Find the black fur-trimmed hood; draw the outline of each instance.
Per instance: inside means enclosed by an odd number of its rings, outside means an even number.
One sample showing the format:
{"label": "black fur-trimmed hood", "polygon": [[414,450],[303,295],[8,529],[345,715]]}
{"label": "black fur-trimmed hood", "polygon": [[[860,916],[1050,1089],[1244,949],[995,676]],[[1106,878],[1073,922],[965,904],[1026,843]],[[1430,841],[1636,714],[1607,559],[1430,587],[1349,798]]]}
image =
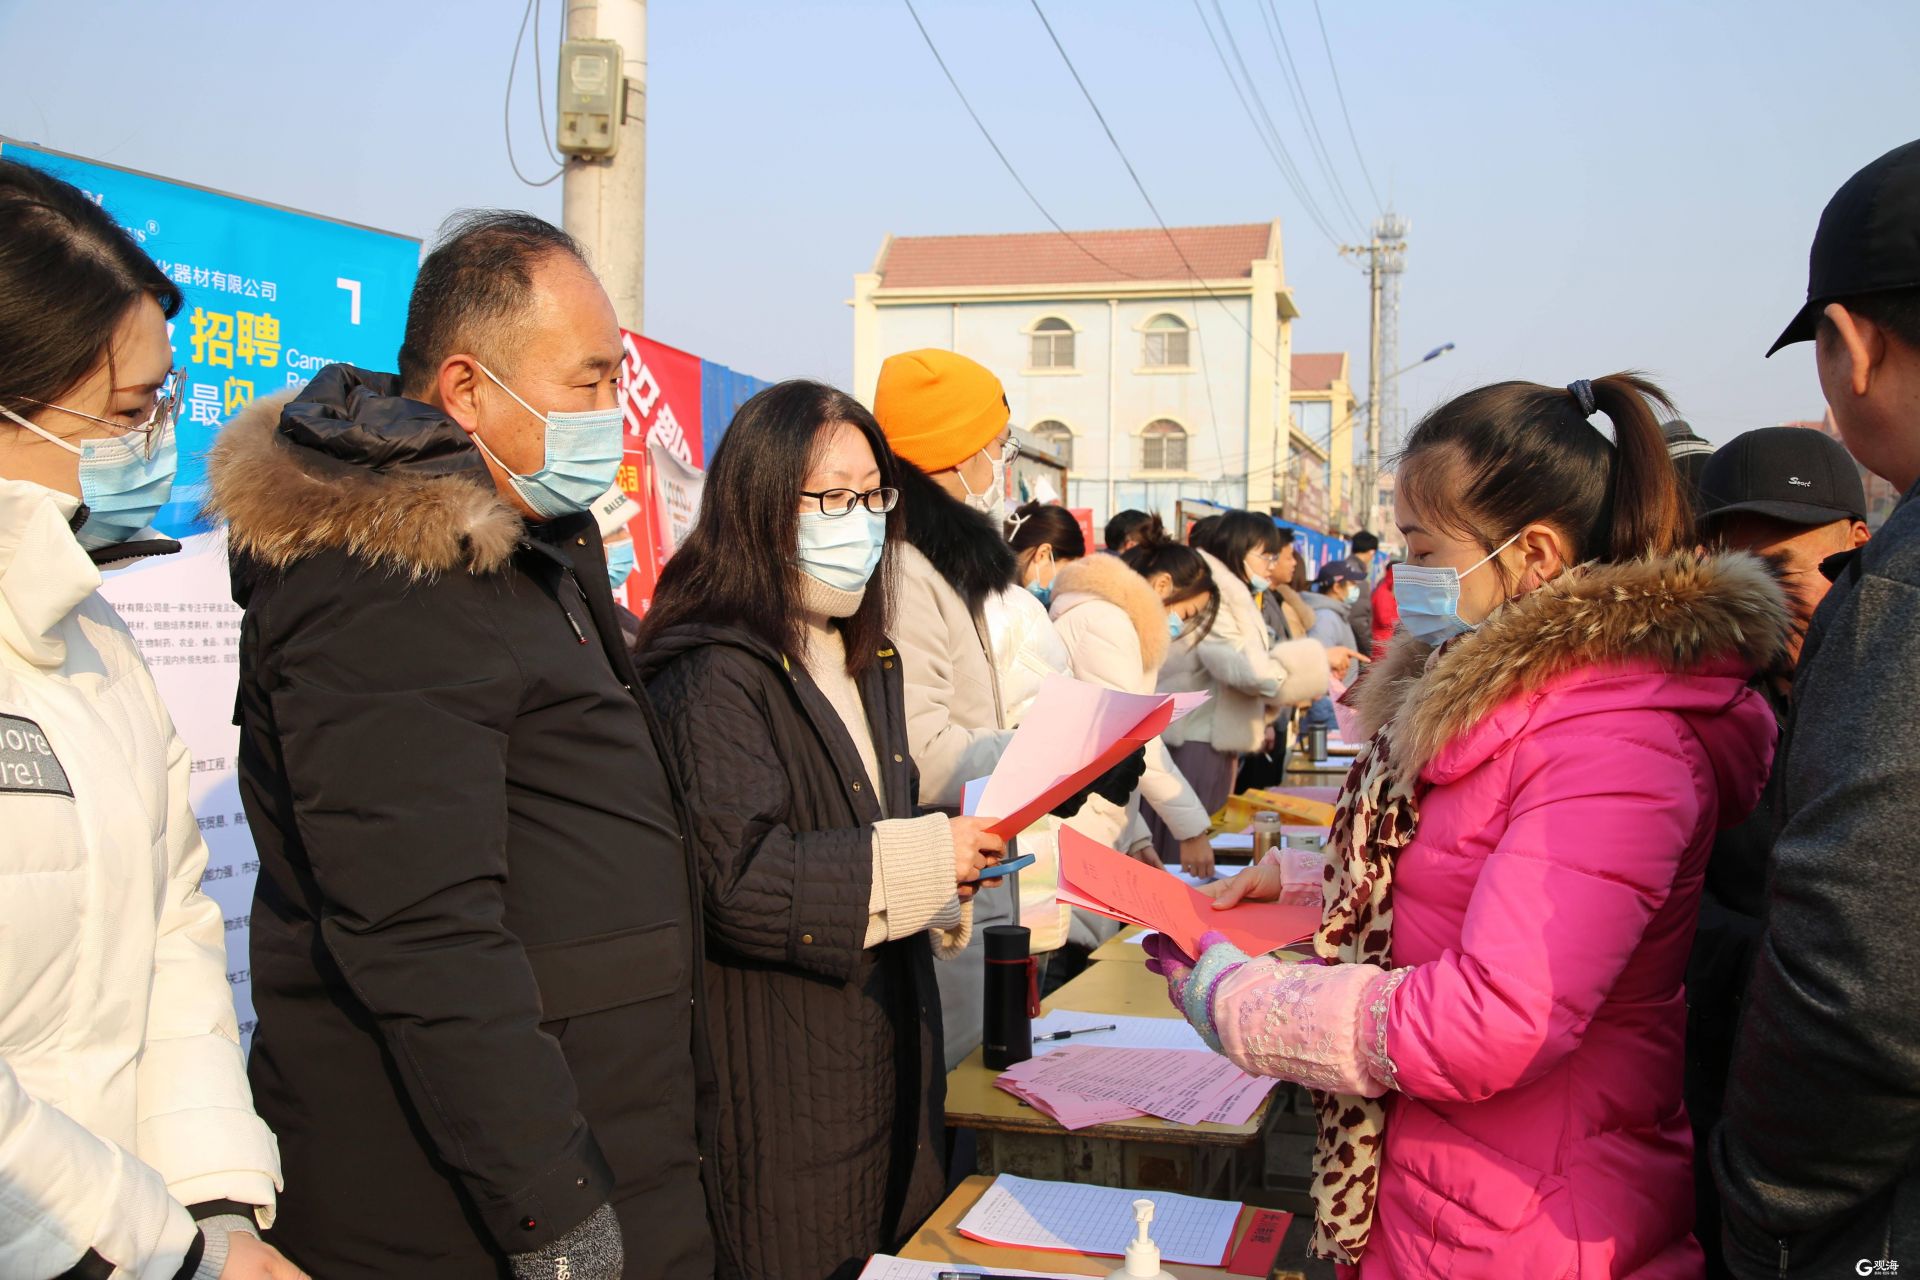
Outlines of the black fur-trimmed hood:
{"label": "black fur-trimmed hood", "polygon": [[1017,557],[999,529],[989,517],[947,494],[926,474],[905,461],[896,459],[908,543],[921,552],[976,616],[989,597],[1018,583]]}

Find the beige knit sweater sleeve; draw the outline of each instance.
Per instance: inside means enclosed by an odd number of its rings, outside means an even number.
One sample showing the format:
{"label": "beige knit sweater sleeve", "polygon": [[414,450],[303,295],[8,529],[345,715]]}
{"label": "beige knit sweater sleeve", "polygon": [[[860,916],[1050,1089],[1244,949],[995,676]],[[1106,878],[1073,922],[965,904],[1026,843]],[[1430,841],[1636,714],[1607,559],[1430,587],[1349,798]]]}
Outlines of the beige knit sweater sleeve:
{"label": "beige knit sweater sleeve", "polygon": [[865,945],[869,947],[931,930],[936,952],[944,957],[963,948],[971,934],[971,904],[961,904],[956,893],[954,850],[949,817],[936,813],[913,819],[888,819],[873,824],[874,872]]}

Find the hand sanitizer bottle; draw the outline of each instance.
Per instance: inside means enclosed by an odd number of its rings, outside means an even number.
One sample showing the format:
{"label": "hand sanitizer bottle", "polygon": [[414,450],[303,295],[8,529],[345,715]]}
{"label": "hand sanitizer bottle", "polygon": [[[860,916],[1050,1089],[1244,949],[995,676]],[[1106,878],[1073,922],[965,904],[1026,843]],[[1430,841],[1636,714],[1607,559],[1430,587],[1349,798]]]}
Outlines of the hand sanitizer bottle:
{"label": "hand sanitizer bottle", "polygon": [[1110,1273],[1109,1280],[1176,1280],[1162,1269],[1160,1253],[1149,1234],[1149,1226],[1154,1214],[1155,1204],[1146,1198],[1132,1202],[1138,1228],[1137,1237],[1127,1245],[1125,1266]]}

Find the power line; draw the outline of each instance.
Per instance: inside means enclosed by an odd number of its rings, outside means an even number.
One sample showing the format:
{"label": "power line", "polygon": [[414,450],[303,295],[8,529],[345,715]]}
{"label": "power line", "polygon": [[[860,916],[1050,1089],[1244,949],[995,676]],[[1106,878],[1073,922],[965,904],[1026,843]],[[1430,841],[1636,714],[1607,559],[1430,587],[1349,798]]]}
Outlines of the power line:
{"label": "power line", "polygon": [[[1048,223],[1069,241],[1095,261],[1118,275],[1134,280],[1149,279],[1135,272],[1121,268],[1101,257],[1060,223],[1039,199],[1017,170],[973,107],[939,50],[911,0],[903,0],[931,53],[974,124],[1016,184]],[[1256,349],[1278,363],[1278,356],[1259,339],[1238,316],[1228,301],[1208,286],[1174,240],[1164,221],[1159,223],[1189,274],[1189,278],[1243,330]],[[1046,18],[1041,14],[1043,25]],[[1059,48],[1057,37],[1054,44]]]}
{"label": "power line", "polygon": [[939,50],[911,0],[904,1],[928,48],[971,119],[1012,179],[1048,223],[1071,243],[1096,262],[1119,275],[1132,279],[1142,279],[1139,275],[1119,267],[1102,258],[1068,231],[1051,213],[1023,179],[973,107]]}
{"label": "power line", "polygon": [[[555,148],[552,134],[547,125],[542,70],[544,63],[540,42],[541,1],[534,0],[533,33],[533,44],[536,80],[536,102],[543,144],[551,160],[557,165],[564,166],[565,162]],[[567,4],[565,0],[561,0],[559,40],[564,43]]]}
{"label": "power line", "polygon": [[[533,19],[536,0],[528,0],[516,37],[503,104],[503,129],[509,162],[516,177],[526,185],[534,187],[544,187],[559,179],[566,170],[562,163],[550,177],[539,181],[529,179],[520,169],[514,154],[511,132],[511,105],[513,85],[523,43],[529,23]],[[542,132],[545,133],[544,114],[544,103],[541,104]],[[535,36],[537,48],[538,34],[537,27]]]}
{"label": "power line", "polygon": [[[1149,194],[1075,66],[1037,0],[1030,0],[1031,5],[1137,189],[1174,251],[1188,271],[1191,279],[1226,310],[1256,346],[1260,345],[1249,327],[1227,306],[1204,280],[1188,258]],[[1205,343],[1199,331],[1199,310],[1195,309],[1195,339],[1200,348],[1203,380],[1209,402],[1209,412],[1216,434],[1219,430],[1219,419],[1214,403]]]}
{"label": "power line", "polygon": [[1376,208],[1383,207],[1361,152],[1349,113],[1318,0],[1313,0],[1314,8],[1336,93],[1351,144]]}
{"label": "power line", "polygon": [[[1324,236],[1336,246],[1341,242],[1339,236],[1311,196],[1301,172],[1271,120],[1236,45],[1234,53],[1256,101],[1261,103],[1259,117],[1227,61],[1226,54],[1207,19],[1199,0],[1193,0],[1195,11],[1208,35],[1217,57],[1257,136],[1302,207]],[[1215,1],[1215,13],[1220,13],[1219,4]],[[1234,43],[1228,31],[1229,44]],[[1223,27],[1226,18],[1221,14]]]}
{"label": "power line", "polygon": [[1350,199],[1334,165],[1313,111],[1305,83],[1292,56],[1278,9],[1273,0],[1265,0],[1261,13],[1268,31],[1269,42],[1282,64],[1282,71],[1299,117],[1307,130],[1311,149],[1337,200],[1341,203],[1356,225],[1364,225],[1364,221]]}

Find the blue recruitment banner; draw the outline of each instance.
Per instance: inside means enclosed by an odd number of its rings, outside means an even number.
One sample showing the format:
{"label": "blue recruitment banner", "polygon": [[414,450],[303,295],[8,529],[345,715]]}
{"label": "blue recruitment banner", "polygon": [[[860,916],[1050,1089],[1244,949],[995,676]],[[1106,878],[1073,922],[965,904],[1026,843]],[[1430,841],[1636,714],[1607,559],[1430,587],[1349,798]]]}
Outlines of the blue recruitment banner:
{"label": "blue recruitment banner", "polygon": [[703,360],[701,364],[702,386],[702,414],[705,455],[710,459],[740,406],[748,399],[772,384],[761,379],[736,371],[725,365]]}
{"label": "blue recruitment banner", "polygon": [[1315,576],[1319,569],[1328,563],[1345,558],[1349,554],[1350,545],[1346,540],[1333,537],[1327,533],[1274,516],[1275,526],[1292,533],[1309,581]]}
{"label": "blue recruitment banner", "polygon": [[128,229],[183,293],[185,304],[169,326],[177,364],[186,369],[190,392],[179,423],[181,465],[172,500],[155,521],[160,531],[178,537],[205,529],[196,512],[204,495],[205,455],[221,423],[253,399],[302,386],[324,365],[341,361],[384,371],[394,368],[419,255],[417,240],[1,139],[0,155],[52,172],[83,190]]}

